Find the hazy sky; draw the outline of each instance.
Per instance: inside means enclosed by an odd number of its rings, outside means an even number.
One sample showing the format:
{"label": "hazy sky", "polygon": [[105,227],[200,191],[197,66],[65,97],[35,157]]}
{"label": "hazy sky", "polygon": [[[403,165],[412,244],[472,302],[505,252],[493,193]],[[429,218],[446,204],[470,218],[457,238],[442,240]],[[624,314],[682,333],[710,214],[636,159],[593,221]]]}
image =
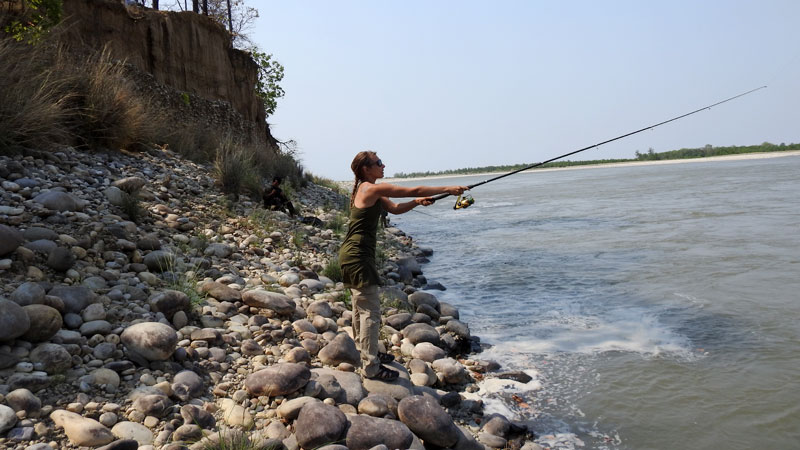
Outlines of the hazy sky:
{"label": "hazy sky", "polygon": [[268,122],[278,140],[296,140],[305,168],[315,174],[339,180],[352,179],[349,165],[358,150],[375,150],[386,164],[386,174],[518,163],[535,163],[673,117],[762,85],[769,88],[677,122],[571,157],[575,159],[632,158],[636,149],[663,151],[687,147],[800,142],[800,0],[588,1],[303,1],[249,2],[261,11],[252,39],[285,66],[285,96]]}

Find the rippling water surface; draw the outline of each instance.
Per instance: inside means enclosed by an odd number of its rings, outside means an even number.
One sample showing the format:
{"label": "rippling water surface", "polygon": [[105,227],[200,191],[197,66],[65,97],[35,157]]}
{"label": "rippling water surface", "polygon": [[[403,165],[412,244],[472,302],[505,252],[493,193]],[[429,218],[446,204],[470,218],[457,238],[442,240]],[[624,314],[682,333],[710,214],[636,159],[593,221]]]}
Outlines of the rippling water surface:
{"label": "rippling water surface", "polygon": [[[474,333],[493,346],[481,356],[538,375],[533,383],[511,387],[505,395],[486,388],[487,408],[531,421],[541,444],[555,448],[686,449],[800,449],[800,156],[767,159],[585,169],[520,174],[479,187],[473,193],[477,204],[463,211],[451,210],[452,197],[422,211],[429,215],[410,213],[392,218],[397,225],[435,253],[424,274],[449,288],[436,296],[457,306]],[[427,181],[431,184],[472,184],[485,178],[479,176]],[[510,399],[510,391],[524,398],[524,405]]]}

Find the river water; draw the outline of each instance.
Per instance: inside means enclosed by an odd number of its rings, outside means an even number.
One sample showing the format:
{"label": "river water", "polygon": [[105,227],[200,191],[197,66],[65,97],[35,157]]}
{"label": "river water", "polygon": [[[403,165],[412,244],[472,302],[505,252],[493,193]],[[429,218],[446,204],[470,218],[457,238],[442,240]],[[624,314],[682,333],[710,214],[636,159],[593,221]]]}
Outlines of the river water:
{"label": "river water", "polygon": [[[543,447],[560,448],[666,449],[800,449],[800,155],[779,158],[522,173],[475,189],[476,204],[466,210],[452,211],[452,197],[421,211],[391,218],[421,245],[435,248],[433,260],[423,268],[428,279],[441,282],[448,290],[432,294],[458,307],[473,333],[492,346],[477,357],[497,360],[507,369],[524,370],[536,378],[528,384],[511,383],[503,388],[483,382],[481,393],[489,411],[498,411],[530,423]],[[486,176],[406,182],[400,184],[472,184]]]}

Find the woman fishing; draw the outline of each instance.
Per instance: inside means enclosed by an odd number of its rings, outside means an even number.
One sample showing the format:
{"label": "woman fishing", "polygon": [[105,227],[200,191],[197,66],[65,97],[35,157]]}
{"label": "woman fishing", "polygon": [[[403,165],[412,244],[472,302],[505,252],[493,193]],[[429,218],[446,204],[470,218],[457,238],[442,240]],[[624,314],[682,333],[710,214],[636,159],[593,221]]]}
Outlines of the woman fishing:
{"label": "woman fishing", "polygon": [[[364,377],[389,381],[398,378],[398,372],[381,365],[391,363],[395,357],[378,351],[379,328],[381,324],[378,286],[380,281],[375,258],[378,225],[382,210],[395,214],[405,213],[420,205],[427,206],[435,202],[430,196],[441,194],[459,195],[469,188],[462,186],[428,186],[404,187],[386,183],[376,184],[376,180],[383,178],[385,166],[373,151],[362,151],[356,155],[351,165],[355,178],[350,204],[351,210],[349,228],[339,253],[339,258],[345,286],[351,288],[353,309],[353,330],[356,344],[361,353],[362,369]],[[389,198],[418,197],[403,203],[394,203]]]}

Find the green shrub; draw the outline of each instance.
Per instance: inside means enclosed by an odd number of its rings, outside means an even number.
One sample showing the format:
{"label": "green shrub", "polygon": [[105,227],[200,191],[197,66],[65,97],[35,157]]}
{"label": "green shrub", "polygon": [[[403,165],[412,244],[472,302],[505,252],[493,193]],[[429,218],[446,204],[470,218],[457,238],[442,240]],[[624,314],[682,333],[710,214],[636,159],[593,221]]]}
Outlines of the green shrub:
{"label": "green shrub", "polygon": [[335,282],[339,282],[343,281],[342,271],[341,266],[339,262],[338,257],[333,257],[329,262],[327,266],[323,270],[322,274],[330,279]]}
{"label": "green shrub", "polygon": [[144,211],[141,205],[140,198],[137,191],[134,193],[122,192],[122,201],[121,208],[123,212],[128,218],[131,221],[138,224],[143,215]]}

